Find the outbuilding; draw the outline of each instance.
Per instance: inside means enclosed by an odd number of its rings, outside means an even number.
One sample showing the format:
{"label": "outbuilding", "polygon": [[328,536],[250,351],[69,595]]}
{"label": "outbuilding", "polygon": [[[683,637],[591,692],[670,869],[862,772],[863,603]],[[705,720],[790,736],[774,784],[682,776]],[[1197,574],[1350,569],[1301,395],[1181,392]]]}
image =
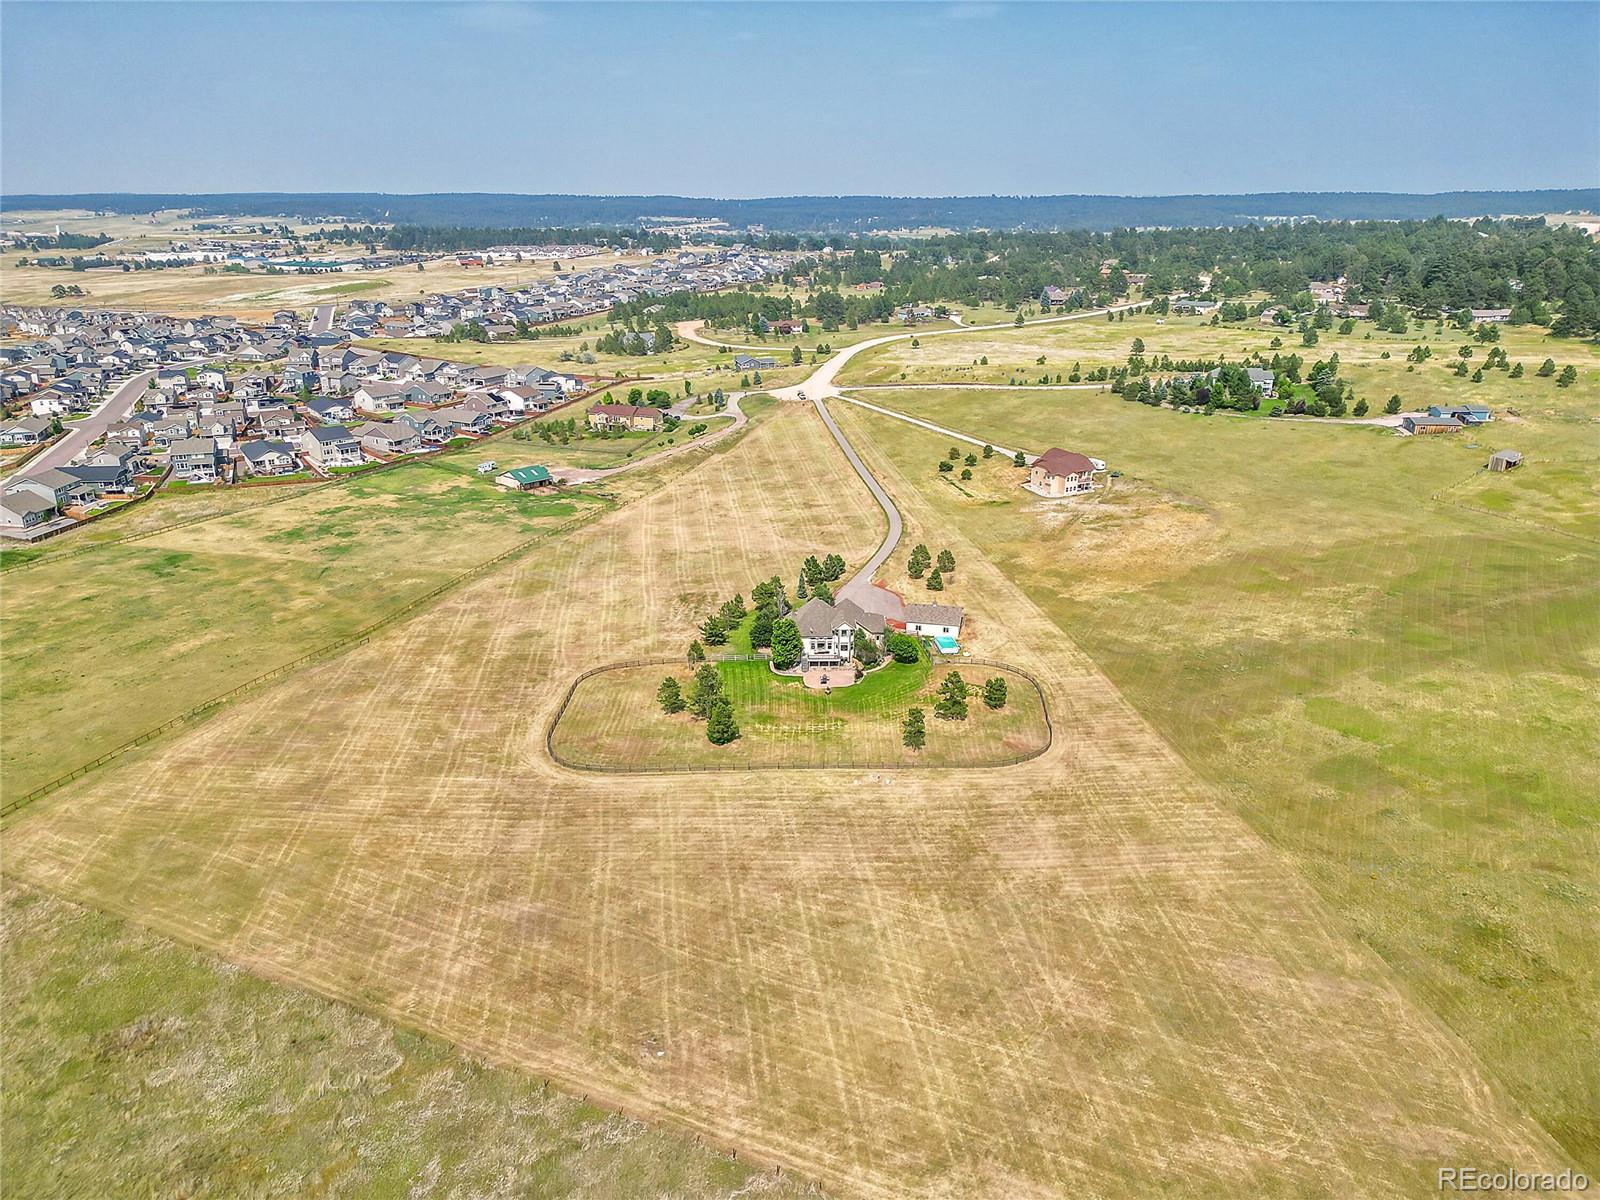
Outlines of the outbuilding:
{"label": "outbuilding", "polygon": [[541,465],[530,465],[510,469],[496,477],[495,483],[502,487],[518,491],[527,491],[554,485],[554,481],[548,469]]}
{"label": "outbuilding", "polygon": [[1493,472],[1506,472],[1514,469],[1522,464],[1523,457],[1520,452],[1513,450],[1500,450],[1492,454],[1487,464],[1487,469]]}

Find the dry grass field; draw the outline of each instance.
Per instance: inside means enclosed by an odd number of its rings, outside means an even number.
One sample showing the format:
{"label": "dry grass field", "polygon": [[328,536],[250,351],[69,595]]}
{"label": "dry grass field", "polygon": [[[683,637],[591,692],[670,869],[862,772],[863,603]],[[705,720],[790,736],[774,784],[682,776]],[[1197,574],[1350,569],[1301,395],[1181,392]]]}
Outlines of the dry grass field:
{"label": "dry grass field", "polygon": [[489,1068],[460,1050],[353,1010],[265,980],[134,926],[13,883],[0,890],[0,947],[6,966],[6,1003],[0,1007],[0,1062],[7,1085],[0,1096],[6,1191],[15,1196],[205,1196],[399,1198],[424,1194],[493,1197],[659,1196],[778,1200],[812,1194],[809,1188],[563,1094],[532,1075]]}
{"label": "dry grass field", "polygon": [[[608,1106],[691,1131],[854,1196],[1432,1195],[1441,1162],[1560,1166],[1562,1150],[1510,1104],[1465,1045],[1409,994],[1277,849],[1220,800],[1053,620],[1035,580],[925,479],[919,450],[905,464],[876,440],[862,448],[905,513],[912,539],[950,547],[961,564],[961,602],[987,619],[985,652],[1037,674],[1057,724],[1052,749],[1024,765],[990,770],[745,772],[598,777],[559,769],[544,755],[543,736],[568,681],[585,667],[679,650],[708,605],[825,547],[858,562],[881,535],[881,519],[807,408],[786,405],[727,450],[692,462],[638,502],[449,596],[422,617],[27,810],[6,830],[8,870],[24,879],[140,921],[255,971],[454,1041],[482,1057],[548,1075]],[[840,412],[854,434],[867,418]]]}
{"label": "dry grass field", "polygon": [[[1479,385],[1450,372],[1461,344],[1475,348],[1469,365],[1481,364],[1490,348],[1451,326],[1436,334],[1434,322],[1416,325],[1405,335],[1376,331],[1370,322],[1357,322],[1351,334],[1321,330],[1317,346],[1304,347],[1297,331],[1261,326],[1254,321],[1211,327],[1208,318],[1169,316],[1161,319],[1139,313],[1114,322],[1092,319],[922,339],[916,348],[905,340],[869,350],[850,361],[841,373],[840,385],[919,383],[1035,383],[1044,374],[1068,376],[1076,363],[1084,370],[1125,365],[1136,337],[1144,343],[1146,357],[1167,355],[1176,360],[1226,357],[1237,362],[1253,352],[1297,354],[1309,365],[1338,352],[1342,372],[1378,412],[1391,394],[1400,394],[1409,408],[1447,402],[1509,403],[1554,391],[1554,379],[1533,377],[1546,356],[1590,372],[1584,382],[1600,387],[1600,352],[1578,340],[1554,338],[1538,326],[1501,327],[1499,343],[1513,363],[1521,362],[1527,375],[1516,381],[1493,369]],[[1406,355],[1416,345],[1430,346],[1435,357],[1408,373]]]}
{"label": "dry grass field", "polygon": [[34,566],[6,571],[0,605],[7,631],[0,648],[0,699],[8,716],[0,736],[0,761],[8,793],[23,793],[259,674],[349,635],[482,561],[602,504],[584,494],[547,498],[508,494],[450,459],[428,459],[331,487],[308,489],[215,489],[149,502],[140,512],[105,523],[106,531],[137,532],[143,523],[216,511],[216,519],[155,529],[151,536],[78,554],[72,535],[41,546]]}
{"label": "dry grass field", "polygon": [[[744,373],[733,369],[734,354],[695,342],[680,342],[667,354],[641,356],[594,353],[594,363],[579,362],[576,356],[591,351],[595,341],[609,329],[603,320],[591,320],[577,325],[581,332],[571,336],[543,336],[536,340],[515,340],[492,343],[450,342],[434,339],[367,339],[354,343],[358,348],[443,358],[471,364],[518,365],[534,362],[589,378],[637,380],[643,383],[667,381],[676,389],[681,379],[690,379],[697,392],[739,390]],[[814,369],[808,365],[794,367],[775,350],[770,356],[779,358],[779,367],[762,373],[762,386],[784,386],[801,381]],[[561,353],[569,351],[574,358],[562,361]]]}
{"label": "dry grass field", "polygon": [[[1017,490],[1021,471],[992,460],[961,488],[934,473],[948,440],[841,403],[833,411],[853,440],[891,461],[1067,632],[1183,755],[1269,842],[1284,849],[1357,937],[1389,961],[1408,991],[1460,1033],[1518,1099],[1593,1173],[1600,1164],[1600,986],[1600,840],[1589,782],[1600,728],[1600,625],[1594,600],[1600,548],[1600,387],[1555,388],[1550,380],[1504,380],[1495,386],[1523,397],[1487,429],[1435,441],[1353,426],[1178,415],[1096,393],[873,391],[873,401],[1010,445],[1070,447],[1105,459],[1124,474],[1091,500],[1047,505]],[[1495,476],[1478,470],[1491,449],[1512,445],[1528,455],[1521,472]],[[903,553],[887,569],[890,582],[903,581]]]}
{"label": "dry grass field", "polygon": [[[798,680],[776,678],[764,662],[724,662],[719,667],[741,731],[740,739],[721,748],[708,743],[704,723],[686,714],[666,715],[655,702],[655,690],[668,675],[688,693],[694,672],[685,665],[625,666],[585,678],[577,687],[552,735],[552,750],[565,765],[605,771],[844,767],[978,767],[1011,762],[1043,750],[1049,741],[1041,695],[1035,686],[1016,672],[993,667],[891,664],[860,682],[827,695],[805,689]],[[974,693],[966,721],[935,720],[932,709],[939,683],[955,668],[971,686],[997,675],[1008,682],[1006,708],[991,712]],[[927,745],[918,752],[903,746],[901,722],[911,706],[923,707],[927,721]]]}
{"label": "dry grass field", "polygon": [[[16,265],[16,255],[0,261],[0,290],[11,303],[51,304],[50,289],[58,284],[83,286],[88,295],[71,301],[81,307],[162,311],[177,315],[224,314],[259,320],[282,308],[304,309],[356,295],[363,299],[409,300],[428,293],[451,292],[487,284],[510,288],[554,274],[553,265],[547,260],[485,268],[461,268],[454,256],[428,261],[420,273],[414,265],[382,270],[312,274],[227,273],[198,266],[126,272],[115,266],[82,271]],[[606,258],[607,263],[643,263],[647,257]],[[349,254],[361,254],[360,248],[338,248]],[[579,266],[602,260],[576,260]],[[116,244],[100,249],[114,253]],[[563,269],[572,270],[574,264],[562,263]]]}

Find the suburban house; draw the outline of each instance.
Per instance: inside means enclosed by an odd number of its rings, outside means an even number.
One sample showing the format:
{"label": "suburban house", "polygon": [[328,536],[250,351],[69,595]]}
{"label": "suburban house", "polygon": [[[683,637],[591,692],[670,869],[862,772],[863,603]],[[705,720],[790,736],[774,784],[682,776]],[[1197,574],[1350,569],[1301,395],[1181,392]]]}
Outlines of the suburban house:
{"label": "suburban house", "polygon": [[52,426],[51,420],[41,416],[31,416],[0,423],[0,446],[21,446],[32,445],[48,440]]}
{"label": "suburban house", "polygon": [[841,600],[833,604],[813,597],[792,614],[802,639],[801,667],[844,665],[852,659],[855,634],[859,631],[872,639],[881,650],[885,643],[886,623],[883,614],[866,612],[851,600]]}
{"label": "suburban house", "polygon": [[1507,322],[1511,314],[1511,309],[1502,309],[1474,308],[1469,310],[1471,314],[1471,319],[1476,323],[1487,323],[1494,324]]}
{"label": "suburban house", "polygon": [[424,441],[435,443],[442,443],[449,440],[451,433],[451,427],[433,413],[425,412],[418,413],[402,412],[396,416],[396,423],[409,427]]}
{"label": "suburban house", "polygon": [[1463,423],[1452,416],[1408,415],[1402,418],[1401,427],[1414,435],[1439,434],[1457,431],[1463,427]]}
{"label": "suburban house", "polygon": [[410,453],[421,450],[422,440],[418,430],[403,422],[372,422],[356,426],[353,431],[359,440],[361,447],[370,453],[386,456]]}
{"label": "suburban house", "polygon": [[735,356],[733,361],[734,369],[740,371],[757,371],[774,369],[777,365],[775,357],[759,357],[741,354]]}
{"label": "suburban house", "polygon": [[511,469],[497,476],[494,481],[499,486],[513,490],[526,491],[547,486],[552,486],[554,482],[547,468],[539,465],[531,465]]}
{"label": "suburban house", "polygon": [[294,448],[289,442],[275,440],[263,440],[244,443],[241,449],[248,473],[253,476],[273,476],[293,473],[300,466]]}
{"label": "suburban house", "polygon": [[1068,304],[1073,294],[1060,287],[1053,285],[1049,285],[1044,288],[1040,296],[1041,308],[1048,309]]}
{"label": "suburban house", "polygon": [[589,408],[587,418],[589,426],[594,429],[618,429],[653,432],[661,429],[663,424],[662,410],[656,407],[613,403],[596,403]]}
{"label": "suburban house", "polygon": [[339,425],[326,425],[307,430],[301,440],[302,448],[308,459],[324,468],[334,468],[358,465],[364,461],[364,455],[359,442],[347,428]]}
{"label": "suburban house", "polygon": [[33,491],[22,489],[15,489],[0,496],[0,527],[14,529],[30,529],[45,523],[58,514],[55,502]]}
{"label": "suburban house", "polygon": [[466,432],[481,435],[491,431],[493,423],[488,413],[461,404],[448,408],[437,409],[434,414],[453,434]]}
{"label": "suburban house", "polygon": [[1031,490],[1048,497],[1058,497],[1089,492],[1092,488],[1093,463],[1085,455],[1056,448],[1051,448],[1036,458],[1030,467],[1029,485]]}
{"label": "suburban house", "polygon": [[910,604],[905,606],[905,627],[908,634],[953,638],[959,636],[964,614],[959,606],[935,604]]}
{"label": "suburban house", "polygon": [[339,423],[353,419],[355,414],[354,406],[343,399],[328,397],[309,400],[304,405],[305,410],[317,419],[318,423]]}
{"label": "suburban house", "polygon": [[6,489],[7,497],[19,492],[26,492],[47,501],[52,508],[63,507],[71,502],[78,481],[75,477],[55,468],[46,468],[12,479]]}
{"label": "suburban house", "polygon": [[174,475],[184,479],[213,481],[217,478],[222,459],[217,441],[209,437],[184,437],[173,440],[169,448],[169,461]]}
{"label": "suburban house", "polygon": [[406,387],[398,383],[379,381],[367,381],[355,391],[353,398],[356,406],[365,411],[382,413],[395,411],[403,408],[406,402],[405,393]]}

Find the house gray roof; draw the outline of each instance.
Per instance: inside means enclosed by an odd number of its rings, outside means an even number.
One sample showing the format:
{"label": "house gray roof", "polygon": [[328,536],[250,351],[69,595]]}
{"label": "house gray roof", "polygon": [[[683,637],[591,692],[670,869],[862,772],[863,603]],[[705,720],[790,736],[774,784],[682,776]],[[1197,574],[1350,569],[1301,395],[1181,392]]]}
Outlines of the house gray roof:
{"label": "house gray roof", "polygon": [[217,443],[214,438],[206,437],[177,438],[169,445],[169,454],[173,456],[208,455],[215,455],[217,451]]}
{"label": "house gray roof", "polygon": [[958,606],[935,604],[910,604],[905,606],[905,619],[908,624],[913,623],[960,627],[964,614],[963,609]]}
{"label": "house gray roof", "polygon": [[294,457],[296,451],[289,443],[279,440],[264,440],[243,443],[241,451],[246,460],[253,463],[258,462],[270,455],[277,454]]}
{"label": "house gray roof", "polygon": [[325,425],[308,430],[305,435],[320,444],[337,444],[353,440],[350,430],[340,425]]}
{"label": "house gray roof", "polygon": [[886,620],[881,613],[867,613],[851,600],[841,600],[833,604],[813,597],[791,615],[799,630],[804,637],[827,637],[842,625],[854,625],[870,633],[884,633]]}
{"label": "house gray roof", "polygon": [[4,493],[0,498],[0,506],[12,513],[25,517],[33,514],[54,511],[57,507],[54,502],[32,491],[21,490]]}

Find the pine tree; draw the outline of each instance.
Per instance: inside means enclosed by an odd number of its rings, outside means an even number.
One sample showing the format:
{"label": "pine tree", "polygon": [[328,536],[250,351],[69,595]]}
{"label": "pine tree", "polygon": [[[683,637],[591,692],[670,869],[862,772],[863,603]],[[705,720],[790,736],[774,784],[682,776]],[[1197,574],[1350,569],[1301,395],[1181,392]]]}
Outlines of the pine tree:
{"label": "pine tree", "polygon": [[1540,377],[1548,377],[1554,375],[1556,371],[1556,365],[1553,359],[1547,358],[1541,366],[1537,369],[1536,375]]}
{"label": "pine tree", "polygon": [[705,661],[705,653],[700,640],[693,640],[690,644],[688,651],[688,660],[691,664]]}
{"label": "pine tree", "polygon": [[1003,677],[992,677],[985,682],[983,690],[983,701],[988,708],[997,710],[1003,708],[1007,702],[1008,688],[1006,681]]}
{"label": "pine tree", "polygon": [[907,748],[920,749],[925,745],[926,737],[925,717],[922,708],[914,708],[910,709],[903,723],[903,743]]}
{"label": "pine tree", "polygon": [[773,609],[764,607],[759,609],[752,624],[750,636],[752,647],[756,649],[770,647],[774,623]]}
{"label": "pine tree", "polygon": [[740,730],[734,719],[732,705],[726,696],[719,695],[713,702],[708,716],[707,735],[708,741],[715,745],[725,745],[740,737]]}
{"label": "pine tree", "polygon": [[1017,450],[1013,458],[1013,464],[1018,467],[1024,467],[1027,465],[1025,456],[1023,451]]}
{"label": "pine tree", "polygon": [[697,671],[690,692],[688,701],[691,711],[698,717],[705,718],[709,716],[713,703],[721,694],[721,680],[719,672],[714,665],[708,663],[701,666]]}
{"label": "pine tree", "polygon": [[799,663],[804,645],[794,620],[784,618],[773,623],[771,644],[773,666],[780,670],[790,670]]}
{"label": "pine tree", "polygon": [[701,636],[706,644],[712,646],[724,645],[728,639],[727,626],[719,616],[713,615],[705,620],[701,627]]}
{"label": "pine tree", "polygon": [[687,707],[680,685],[675,678],[668,676],[663,679],[658,689],[657,699],[664,713],[671,714],[682,712]]}
{"label": "pine tree", "polygon": [[952,553],[947,549],[942,549],[938,555],[937,564],[939,571],[944,574],[949,574],[954,572],[955,568],[955,560]]}
{"label": "pine tree", "polygon": [[944,587],[942,576],[939,570],[936,567],[928,577],[925,586],[929,591],[942,591]]}
{"label": "pine tree", "polygon": [[982,453],[984,458],[988,459],[992,457],[994,453],[994,449],[992,445],[986,444],[983,447]]}
{"label": "pine tree", "polygon": [[1570,364],[1563,368],[1557,380],[1557,385],[1564,388],[1569,386],[1577,380],[1577,371],[1575,367]]}

